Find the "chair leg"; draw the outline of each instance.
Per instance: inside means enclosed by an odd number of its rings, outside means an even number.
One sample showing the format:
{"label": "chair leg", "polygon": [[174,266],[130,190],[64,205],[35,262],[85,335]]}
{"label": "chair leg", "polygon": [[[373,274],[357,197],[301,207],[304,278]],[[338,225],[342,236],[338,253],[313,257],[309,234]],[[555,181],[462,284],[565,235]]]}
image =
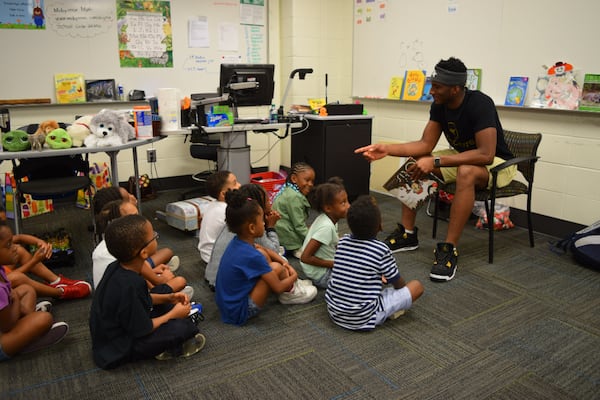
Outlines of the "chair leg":
{"label": "chair leg", "polygon": [[437,230],[438,214],[439,198],[439,194],[437,191],[434,196],[434,204],[433,221],[432,238],[434,239],[436,238]]}
{"label": "chair leg", "polygon": [[[531,207],[531,193],[529,193],[527,199],[527,214],[528,228],[530,244],[530,247],[534,248],[534,243],[533,228],[532,224]],[[531,191],[531,186],[530,189]]]}
{"label": "chair leg", "polygon": [[490,204],[491,205],[487,206],[487,201],[484,203],[486,204],[487,222],[489,235],[488,250],[488,263],[491,264],[493,263],[494,243],[494,220],[495,200],[495,196],[492,196],[490,200]]}

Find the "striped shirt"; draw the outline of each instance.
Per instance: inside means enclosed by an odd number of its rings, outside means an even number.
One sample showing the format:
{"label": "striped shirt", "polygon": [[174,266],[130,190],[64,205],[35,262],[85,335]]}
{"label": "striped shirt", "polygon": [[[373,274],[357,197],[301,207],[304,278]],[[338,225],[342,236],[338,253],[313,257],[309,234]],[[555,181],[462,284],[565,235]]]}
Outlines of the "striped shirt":
{"label": "striped shirt", "polygon": [[353,239],[351,235],[346,235],[339,241],[334,260],[334,266],[325,297],[329,314],[334,323],[351,330],[370,330],[375,328],[376,312],[383,311],[381,301],[382,275],[390,282],[399,279],[400,275],[395,261],[388,247],[382,242],[376,239],[364,240]]}

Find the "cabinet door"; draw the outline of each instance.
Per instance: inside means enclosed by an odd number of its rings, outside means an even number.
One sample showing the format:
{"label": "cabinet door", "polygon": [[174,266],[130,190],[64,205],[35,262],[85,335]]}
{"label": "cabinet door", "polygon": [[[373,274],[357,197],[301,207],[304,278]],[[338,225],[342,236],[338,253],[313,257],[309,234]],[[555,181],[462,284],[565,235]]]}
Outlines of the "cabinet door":
{"label": "cabinet door", "polygon": [[365,146],[371,143],[371,120],[366,121],[356,121],[342,122],[325,126],[325,133],[324,137],[325,141],[325,154],[324,158],[325,168],[325,180],[332,176],[338,176],[342,177],[350,200],[354,200],[359,194],[369,194],[370,168],[369,163],[360,155],[355,154],[354,150],[359,147]]}

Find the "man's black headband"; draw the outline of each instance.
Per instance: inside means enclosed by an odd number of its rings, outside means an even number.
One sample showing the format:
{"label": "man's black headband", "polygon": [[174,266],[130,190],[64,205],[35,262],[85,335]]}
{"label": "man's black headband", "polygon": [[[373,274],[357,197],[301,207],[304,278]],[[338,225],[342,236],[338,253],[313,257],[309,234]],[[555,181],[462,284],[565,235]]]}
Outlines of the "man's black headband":
{"label": "man's black headband", "polygon": [[467,72],[456,72],[447,70],[439,67],[435,67],[435,72],[432,76],[432,82],[436,82],[440,83],[444,85],[452,86],[456,85],[465,87],[467,76]]}

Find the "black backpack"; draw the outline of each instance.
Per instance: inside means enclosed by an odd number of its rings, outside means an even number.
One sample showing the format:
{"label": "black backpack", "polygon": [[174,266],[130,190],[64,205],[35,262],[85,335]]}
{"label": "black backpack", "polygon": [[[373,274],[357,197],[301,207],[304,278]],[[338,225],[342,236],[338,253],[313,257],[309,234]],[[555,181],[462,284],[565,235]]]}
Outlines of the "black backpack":
{"label": "black backpack", "polygon": [[600,270],[600,220],[591,225],[566,237],[559,241],[551,244],[551,250],[559,254],[566,254],[569,250],[576,261],[580,264],[587,267]]}

